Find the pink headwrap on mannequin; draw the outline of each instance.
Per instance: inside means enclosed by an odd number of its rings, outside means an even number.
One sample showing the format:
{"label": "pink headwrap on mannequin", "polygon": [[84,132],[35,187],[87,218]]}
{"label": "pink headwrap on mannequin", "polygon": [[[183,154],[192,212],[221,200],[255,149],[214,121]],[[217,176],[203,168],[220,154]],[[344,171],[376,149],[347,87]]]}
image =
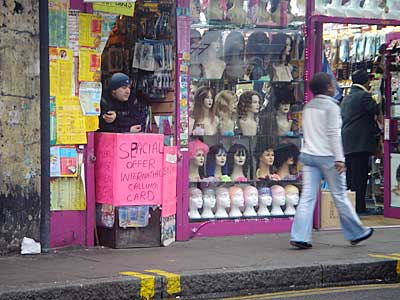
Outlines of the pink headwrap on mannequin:
{"label": "pink headwrap on mannequin", "polygon": [[201,150],[204,154],[204,156],[206,156],[209,150],[209,146],[197,139],[193,141],[190,141],[189,144],[189,159],[196,157],[198,151]]}

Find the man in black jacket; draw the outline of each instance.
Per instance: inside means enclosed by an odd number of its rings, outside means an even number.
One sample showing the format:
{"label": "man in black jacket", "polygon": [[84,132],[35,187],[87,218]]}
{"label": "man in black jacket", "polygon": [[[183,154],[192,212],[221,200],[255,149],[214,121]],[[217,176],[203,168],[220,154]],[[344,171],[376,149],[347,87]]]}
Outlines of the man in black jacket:
{"label": "man in black jacket", "polygon": [[138,112],[135,103],[135,97],[131,97],[131,82],[128,76],[123,73],[116,73],[112,75],[109,84],[108,91],[103,96],[100,103],[101,109],[101,113],[99,117],[99,123],[100,131],[105,132],[113,132],[117,133],[130,132],[136,133],[141,131],[140,118],[140,112]]}
{"label": "man in black jacket", "polygon": [[347,172],[346,170],[347,187],[356,193],[356,212],[361,213],[366,212],[365,196],[368,177],[369,163],[370,156],[376,151],[377,143],[376,138],[377,130],[375,116],[379,114],[380,110],[380,105],[374,101],[369,91],[369,82],[368,73],[364,70],[357,70],[352,75],[352,86],[349,95],[344,98],[341,105],[341,112],[343,120],[342,131],[342,136]]}

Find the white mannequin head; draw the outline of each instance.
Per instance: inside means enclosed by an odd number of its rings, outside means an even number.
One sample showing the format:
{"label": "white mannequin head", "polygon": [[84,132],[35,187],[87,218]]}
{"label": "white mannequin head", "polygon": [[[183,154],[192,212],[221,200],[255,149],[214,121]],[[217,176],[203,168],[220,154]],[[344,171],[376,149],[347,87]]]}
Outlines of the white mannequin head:
{"label": "white mannequin head", "polygon": [[256,216],[257,214],[254,208],[257,205],[258,201],[258,190],[253,186],[249,185],[244,188],[244,194],[245,210],[243,213],[244,216]]}
{"label": "white mannequin head", "polygon": [[226,208],[230,207],[230,202],[229,191],[228,189],[223,187],[220,187],[216,189],[216,203],[217,207],[221,207]]}
{"label": "white mannequin head", "polygon": [[227,218],[228,216],[227,211],[226,213],[226,208],[230,207],[230,203],[229,190],[224,187],[220,187],[216,189],[216,208],[215,217],[218,218]]}
{"label": "white mannequin head", "polygon": [[231,209],[229,213],[230,218],[231,217],[238,217],[242,216],[242,214],[240,210],[240,207],[244,206],[244,198],[243,191],[240,187],[236,186],[233,186],[229,188],[230,199],[231,201]]}
{"label": "white mannequin head", "polygon": [[199,209],[202,207],[203,203],[202,195],[202,191],[199,189],[195,187],[193,187],[189,189],[189,217],[192,218],[199,218],[201,217],[198,210]]}
{"label": "white mannequin head", "polygon": [[245,206],[248,206],[253,207],[257,205],[258,201],[258,189],[253,186],[249,185],[244,188],[244,198]]}
{"label": "white mannequin head", "polygon": [[294,215],[296,212],[295,206],[298,205],[299,201],[299,191],[297,187],[293,185],[287,185],[286,187],[285,185],[286,203],[286,207],[285,212],[284,210],[285,215]]}
{"label": "white mannequin head", "polygon": [[281,206],[285,205],[285,191],[283,187],[278,185],[275,185],[271,187],[272,199],[272,206],[271,215],[282,215],[284,214],[282,210]]}
{"label": "white mannequin head", "polygon": [[212,210],[215,206],[216,202],[215,194],[215,190],[211,188],[207,188],[203,189],[203,212],[202,210],[201,217],[204,218],[214,218],[214,214]]}
{"label": "white mannequin head", "polygon": [[259,201],[259,206],[263,205],[264,206],[271,206],[272,202],[272,198],[271,189],[267,187],[262,187],[258,189]]}
{"label": "white mannequin head", "polygon": [[215,190],[212,188],[207,188],[203,189],[203,208],[211,208],[215,207],[216,201]]}

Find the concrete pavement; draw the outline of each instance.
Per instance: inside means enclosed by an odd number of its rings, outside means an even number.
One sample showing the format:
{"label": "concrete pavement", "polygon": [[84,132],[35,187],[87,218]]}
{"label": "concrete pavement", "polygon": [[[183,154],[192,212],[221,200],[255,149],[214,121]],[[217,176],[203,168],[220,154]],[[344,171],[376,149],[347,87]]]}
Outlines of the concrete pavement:
{"label": "concrete pavement", "polygon": [[[154,299],[170,299],[169,294],[185,299],[210,299],[217,296],[244,295],[273,291],[339,285],[371,283],[390,283],[397,282],[397,268],[400,272],[396,258],[400,259],[400,230],[395,228],[377,229],[372,238],[356,246],[350,246],[339,231],[324,231],[314,232],[313,248],[308,250],[298,250],[289,246],[289,233],[277,234],[215,238],[199,238],[184,242],[178,242],[165,248],[115,249],[104,248],[55,250],[48,254],[25,256],[17,255],[0,257],[0,299],[14,300],[35,299],[109,299],[142,299],[150,298],[154,293]],[[121,272],[135,272],[127,275],[121,275]]]}

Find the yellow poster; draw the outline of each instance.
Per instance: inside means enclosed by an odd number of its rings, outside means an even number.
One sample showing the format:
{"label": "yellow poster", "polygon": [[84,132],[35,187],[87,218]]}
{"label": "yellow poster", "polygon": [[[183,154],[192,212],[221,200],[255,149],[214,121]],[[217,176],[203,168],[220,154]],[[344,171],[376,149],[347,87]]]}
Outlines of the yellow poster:
{"label": "yellow poster", "polygon": [[102,32],[102,17],[97,15],[82,13],[80,13],[79,18],[79,46],[89,47],[92,48],[96,48],[100,45]]}
{"label": "yellow poster", "polygon": [[134,2],[128,3],[130,2],[120,3],[113,3],[107,2],[109,3],[93,3],[93,10],[107,12],[115,14],[130,16],[134,15],[135,4]]}
{"label": "yellow poster", "polygon": [[50,96],[57,96],[58,92],[59,80],[59,71],[58,56],[58,52],[57,48],[50,47],[49,50],[49,63],[50,91]]}
{"label": "yellow poster", "polygon": [[85,128],[86,132],[96,131],[99,127],[99,121],[98,116],[85,116]]}
{"label": "yellow poster", "polygon": [[72,96],[74,97],[57,97],[56,99],[57,133],[56,144],[85,144],[87,143],[85,127],[85,121],[80,105],[79,97]]}
{"label": "yellow poster", "polygon": [[87,48],[80,48],[79,53],[79,72],[78,81],[86,81],[90,82],[95,81],[101,81],[101,53],[97,53],[95,50]]}
{"label": "yellow poster", "polygon": [[51,211],[68,210],[86,210],[86,202],[83,183],[81,177],[75,178],[60,178],[54,179],[50,181],[51,203]]}
{"label": "yellow poster", "polygon": [[49,50],[50,89],[50,96],[62,96],[67,97],[72,96],[73,92],[73,53],[71,49],[63,48],[56,48],[50,47]]}
{"label": "yellow poster", "polygon": [[59,67],[59,86],[58,95],[68,97],[73,95],[73,50],[65,48],[58,48],[58,53],[59,57],[58,61]]}

